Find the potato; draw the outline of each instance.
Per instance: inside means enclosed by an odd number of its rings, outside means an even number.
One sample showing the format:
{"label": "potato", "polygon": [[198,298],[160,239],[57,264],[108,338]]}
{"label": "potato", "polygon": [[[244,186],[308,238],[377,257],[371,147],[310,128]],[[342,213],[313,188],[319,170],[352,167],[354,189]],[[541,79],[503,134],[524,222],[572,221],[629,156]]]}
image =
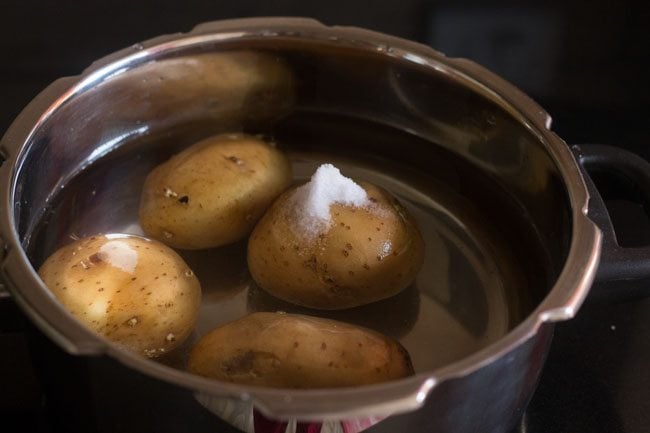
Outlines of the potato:
{"label": "potato", "polygon": [[301,228],[301,214],[296,209],[297,204],[293,197],[296,190],[289,190],[278,199],[259,222],[249,240],[247,258],[250,272],[255,282],[262,288],[278,298],[303,306],[320,309],[343,309],[362,305],[390,297],[400,292],[412,283],[423,262],[424,249],[422,239],[414,221],[398,201],[383,189],[368,183],[361,183],[373,205],[362,207],[356,207],[335,203],[330,206],[331,224],[315,236],[307,236]]}
{"label": "potato", "polygon": [[114,76],[106,84],[110,89],[110,95],[101,95],[115,100],[116,109],[123,118],[138,121],[153,119],[176,125],[187,123],[187,119],[203,119],[220,128],[241,128],[243,124],[260,124],[285,115],[292,109],[294,102],[294,79],[290,69],[282,60],[273,55],[248,51],[232,51],[199,54],[191,56],[161,59],[141,65],[134,69]]}
{"label": "potato", "polygon": [[399,343],[374,331],[341,322],[308,316],[279,313],[254,313],[215,329],[204,337],[192,348],[187,369],[193,373],[218,380],[250,385],[283,388],[322,388],[347,387],[377,383],[398,379],[414,374],[408,353]]}
{"label": "potato", "polygon": [[259,138],[242,134],[227,134],[214,136],[201,141],[181,152],[153,170],[146,179],[142,194],[139,212],[140,224],[147,235],[174,247],[182,249],[204,249],[232,243],[247,236],[273,200],[289,186],[292,177],[291,166],[284,154]]}
{"label": "potato", "polygon": [[161,243],[136,236],[116,234],[94,236],[78,240],[59,249],[46,260],[39,270],[39,274],[46,285],[70,312],[84,324],[108,339],[137,353],[150,357],[156,357],[175,348],[189,336],[195,324],[201,299],[201,288],[198,280],[182,259],[173,251]]}

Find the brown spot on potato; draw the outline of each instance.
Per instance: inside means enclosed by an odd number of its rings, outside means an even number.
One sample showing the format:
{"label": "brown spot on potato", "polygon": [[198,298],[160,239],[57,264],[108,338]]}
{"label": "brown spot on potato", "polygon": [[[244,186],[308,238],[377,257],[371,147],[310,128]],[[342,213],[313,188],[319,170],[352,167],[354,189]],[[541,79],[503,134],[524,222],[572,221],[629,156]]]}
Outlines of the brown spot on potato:
{"label": "brown spot on potato", "polygon": [[304,266],[308,267],[309,268],[314,271],[316,271],[317,267],[317,259],[315,255],[311,255],[309,259],[303,262]]}
{"label": "brown spot on potato", "polygon": [[240,353],[229,359],[225,360],[221,363],[221,370],[228,375],[240,375],[255,374],[254,369],[257,363],[264,363],[273,366],[279,364],[279,360],[273,353],[251,350],[245,351],[247,352]]}
{"label": "brown spot on potato", "polygon": [[234,156],[226,156],[225,158],[231,162],[232,162],[238,165],[241,165],[245,162],[240,159],[233,155]]}
{"label": "brown spot on potato", "polygon": [[97,252],[89,256],[88,259],[92,264],[98,265],[102,263],[106,258],[106,254],[101,252]]}

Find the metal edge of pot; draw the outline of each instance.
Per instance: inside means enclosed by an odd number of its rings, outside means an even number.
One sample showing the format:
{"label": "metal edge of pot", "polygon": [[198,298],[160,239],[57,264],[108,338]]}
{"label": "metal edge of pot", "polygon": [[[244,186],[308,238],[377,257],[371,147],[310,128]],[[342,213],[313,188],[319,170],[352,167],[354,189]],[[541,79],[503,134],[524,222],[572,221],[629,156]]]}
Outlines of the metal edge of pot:
{"label": "metal edge of pot", "polygon": [[[574,316],[588,292],[595,275],[600,255],[601,233],[587,216],[588,194],[576,162],[565,143],[550,128],[550,118],[544,110],[520,91],[484,68],[464,59],[450,59],[427,46],[372,31],[349,27],[328,27],[314,20],[298,18],[253,18],[212,22],[199,25],[189,33],[163,36],[140,43],[96,61],[79,76],[60,79],[41,92],[20,114],[0,141],[0,153],[7,159],[0,169],[0,185],[4,185],[0,206],[0,231],[6,251],[2,266],[2,276],[15,299],[41,330],[70,353],[86,355],[108,354],[127,366],[159,379],[206,394],[252,401],[264,414],[277,419],[337,419],[373,415],[391,415],[416,409],[423,404],[431,390],[442,381],[465,376],[504,356],[532,337],[544,323],[565,320]],[[379,52],[436,69],[464,82],[491,99],[497,101],[543,141],[562,174],[572,208],[572,239],[565,266],[549,294],[528,318],[501,339],[468,357],[442,368],[398,381],[362,387],[331,390],[290,390],[249,387],[206,380],[143,358],[109,343],[81,325],[61,306],[41,282],[21,246],[15,224],[13,192],[26,144],[37,126],[59,106],[76,94],[118,72],[127,65],[139,62],[151,55],[197,44],[237,38],[280,38],[297,36]]]}

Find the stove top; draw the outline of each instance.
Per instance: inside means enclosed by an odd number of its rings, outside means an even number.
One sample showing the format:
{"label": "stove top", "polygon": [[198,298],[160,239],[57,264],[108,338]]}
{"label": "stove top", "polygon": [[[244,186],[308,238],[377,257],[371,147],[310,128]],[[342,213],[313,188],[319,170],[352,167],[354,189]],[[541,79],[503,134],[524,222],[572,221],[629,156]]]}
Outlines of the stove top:
{"label": "stove top", "polygon": [[[537,390],[523,420],[520,433],[538,433],[589,432],[594,433],[646,433],[650,425],[650,375],[647,368],[650,363],[650,298],[610,303],[587,302],[575,319],[557,326],[553,344]],[[600,289],[596,285],[592,290]]]}

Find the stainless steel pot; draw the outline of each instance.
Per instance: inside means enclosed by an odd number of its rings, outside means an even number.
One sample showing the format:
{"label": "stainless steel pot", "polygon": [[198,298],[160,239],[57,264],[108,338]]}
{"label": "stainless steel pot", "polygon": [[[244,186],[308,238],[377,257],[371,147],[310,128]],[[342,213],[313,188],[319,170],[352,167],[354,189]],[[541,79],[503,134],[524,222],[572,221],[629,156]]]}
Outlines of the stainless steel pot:
{"label": "stainless steel pot", "polygon": [[[423,45],[357,28],[327,27],[311,20],[266,18],[206,23],[189,33],[164,36],[138,44],[97,61],[80,76],[60,79],[47,88],[19,115],[2,140],[0,228],[3,279],[12,296],[44,333],[71,354],[107,356],[134,370],[190,391],[207,407],[246,431],[270,427],[254,420],[271,418],[290,430],[304,422],[318,423],[323,431],[360,431],[375,424],[372,431],[504,432],[513,427],[532,394],[550,343],[553,323],[574,317],[595,278],[601,251],[601,232],[588,216],[589,194],[576,159],[567,145],[550,130],[550,116],[519,90],[476,64],[463,59],[451,59]],[[183,361],[159,363],[132,354],[93,334],[62,308],[34,271],[53,249],[79,230],[107,231],[137,203],[138,173],[133,164],[145,159],[149,167],[183,144],[226,127],[271,133],[286,140],[300,176],[306,174],[318,159],[337,159],[363,176],[388,184],[417,209],[418,198],[428,192],[443,204],[437,222],[447,217],[434,233],[425,230],[425,241],[444,235],[446,244],[461,242],[465,267],[476,266],[478,278],[468,282],[463,301],[435,299],[470,328],[477,322],[481,341],[494,318],[501,320],[500,330],[453,359],[422,364],[413,377],[381,385],[335,390],[279,390],[220,383],[193,376],[176,367]],[[199,85],[185,97],[170,98],[164,83],[175,79],[173,65],[200,62],[212,53],[244,50],[269,54],[290,66],[295,86],[280,119],[255,105],[274,96],[266,94],[247,95],[236,106],[247,114],[224,126],[219,100],[190,73],[180,76]],[[446,290],[464,273],[451,271],[453,259],[433,248],[428,254],[430,264],[415,286],[420,290],[445,276]],[[416,313],[390,305],[377,308],[377,327],[388,312],[418,315],[418,321],[435,313],[424,310],[429,304],[421,300]],[[446,350],[444,343],[420,340],[412,345],[421,358]],[[262,296],[248,305],[249,310],[277,308],[278,304]],[[375,138],[362,139],[355,135],[355,122],[367,122]],[[345,313],[343,318],[364,322],[372,310]],[[350,142],[338,144],[322,137],[334,129]],[[505,313],[492,309],[492,299],[504,297]],[[500,293],[493,295],[493,285],[480,278],[497,278]],[[465,227],[465,234],[445,232],[450,227]],[[225,315],[235,314],[221,303]],[[238,254],[236,245],[225,255]],[[468,251],[470,243],[481,251]]]}

